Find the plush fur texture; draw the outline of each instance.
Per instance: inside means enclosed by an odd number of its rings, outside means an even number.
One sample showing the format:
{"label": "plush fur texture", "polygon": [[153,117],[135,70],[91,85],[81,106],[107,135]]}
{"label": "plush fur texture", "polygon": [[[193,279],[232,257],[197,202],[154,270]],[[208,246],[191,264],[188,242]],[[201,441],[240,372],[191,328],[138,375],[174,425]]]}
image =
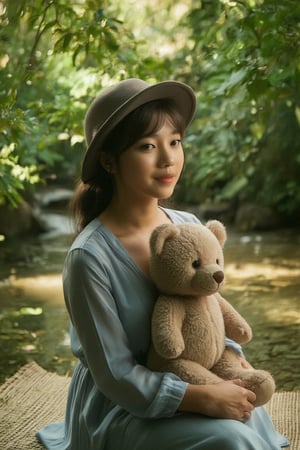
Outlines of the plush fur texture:
{"label": "plush fur texture", "polygon": [[153,231],[150,241],[151,254],[150,263],[150,273],[160,293],[154,308],[152,319],[152,344],[148,357],[148,365],[152,370],[173,372],[189,383],[198,384],[217,383],[225,379],[242,379],[246,387],[256,393],[256,406],[264,404],[270,399],[275,390],[275,382],[268,371],[242,368],[239,357],[234,350],[225,348],[225,336],[243,344],[251,340],[252,336],[251,328],[242,316],[220,295],[219,290],[224,282],[224,266],[223,247],[227,237],[225,227],[220,221],[212,220],[205,225],[188,223],[179,225],[167,224],[158,227]]}

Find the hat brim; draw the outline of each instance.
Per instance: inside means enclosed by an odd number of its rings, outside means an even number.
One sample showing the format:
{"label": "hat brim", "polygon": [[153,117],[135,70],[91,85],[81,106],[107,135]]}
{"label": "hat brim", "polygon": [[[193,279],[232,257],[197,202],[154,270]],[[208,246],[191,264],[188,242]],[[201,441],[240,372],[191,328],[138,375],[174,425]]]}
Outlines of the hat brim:
{"label": "hat brim", "polygon": [[107,136],[120,121],[137,108],[151,101],[163,99],[171,99],[176,103],[178,110],[185,121],[185,128],[189,125],[195,113],[196,105],[196,99],[193,90],[188,86],[180,82],[174,81],[165,81],[148,87],[133,96],[126,101],[108,117],[96,133],[86,151],[82,166],[81,179],[85,183],[95,178],[99,172],[99,154],[101,147]]}

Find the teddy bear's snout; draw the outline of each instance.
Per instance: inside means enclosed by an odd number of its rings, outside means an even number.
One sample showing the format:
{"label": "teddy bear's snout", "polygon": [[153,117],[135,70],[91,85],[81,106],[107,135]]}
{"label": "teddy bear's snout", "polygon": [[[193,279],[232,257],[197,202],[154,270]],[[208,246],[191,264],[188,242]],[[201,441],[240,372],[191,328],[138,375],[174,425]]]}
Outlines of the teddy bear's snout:
{"label": "teddy bear's snout", "polygon": [[214,272],[212,276],[213,276],[214,280],[219,284],[224,280],[224,272],[220,270],[215,272]]}

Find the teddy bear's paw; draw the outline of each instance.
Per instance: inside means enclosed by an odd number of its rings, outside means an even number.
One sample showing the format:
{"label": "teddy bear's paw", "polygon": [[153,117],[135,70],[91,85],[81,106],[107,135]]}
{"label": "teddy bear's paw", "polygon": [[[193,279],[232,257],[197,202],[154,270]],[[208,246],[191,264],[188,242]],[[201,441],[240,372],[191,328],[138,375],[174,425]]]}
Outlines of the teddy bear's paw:
{"label": "teddy bear's paw", "polygon": [[178,358],[183,352],[185,348],[185,345],[183,340],[180,336],[179,338],[172,341],[169,339],[160,339],[156,336],[153,340],[153,346],[157,354],[160,357],[166,360],[172,360]]}
{"label": "teddy bear's paw", "polygon": [[229,330],[227,330],[227,337],[229,337],[240,344],[244,344],[250,342],[252,339],[252,331],[250,327],[245,320],[241,317],[240,317],[238,321],[239,322],[231,322],[231,325],[228,325],[228,319],[227,322],[227,327],[229,327]]}
{"label": "teddy bear's paw", "polygon": [[269,372],[262,370],[255,370],[251,376],[248,379],[244,380],[244,386],[256,394],[256,399],[253,406],[261,406],[267,403],[271,398],[275,391],[275,383],[273,378]]}
{"label": "teddy bear's paw", "polygon": [[160,345],[155,345],[156,351],[162,358],[169,360],[175,359],[179,357],[182,353],[184,350],[185,346],[183,340],[174,340],[174,342],[172,342],[168,341],[167,343],[163,342],[160,343]]}
{"label": "teddy bear's paw", "polygon": [[252,333],[252,331],[249,325],[248,327],[248,324],[245,324],[243,327],[239,327],[238,329],[240,334],[240,339],[242,344],[246,343],[251,341],[253,336]]}

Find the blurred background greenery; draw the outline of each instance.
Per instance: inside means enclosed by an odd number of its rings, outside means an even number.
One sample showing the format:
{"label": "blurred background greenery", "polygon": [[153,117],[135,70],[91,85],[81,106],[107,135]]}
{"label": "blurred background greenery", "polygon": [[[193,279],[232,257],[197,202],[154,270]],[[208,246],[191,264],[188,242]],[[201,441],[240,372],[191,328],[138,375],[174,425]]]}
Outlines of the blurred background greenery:
{"label": "blurred background greenery", "polygon": [[[2,239],[0,253],[0,383],[28,360],[34,359],[48,369],[61,373],[72,372],[75,362],[69,348],[68,319],[64,304],[61,283],[63,261],[72,238],[72,232],[66,217],[67,204],[80,171],[80,162],[85,149],[82,124],[87,105],[102,88],[127,77],[138,77],[150,82],[174,79],[188,83],[195,91],[199,101],[196,116],[185,138],[186,167],[175,195],[175,201],[188,207],[199,215],[219,218],[235,228],[242,206],[246,207],[237,231],[230,228],[228,243],[225,248],[227,281],[226,296],[248,319],[254,330],[254,340],[245,350],[254,365],[271,370],[275,375],[278,388],[288,390],[299,388],[299,347],[300,325],[298,292],[300,276],[299,240],[300,208],[300,2],[296,0],[138,0],[0,0],[0,235]],[[29,215],[38,208],[38,221],[34,227]],[[24,238],[26,231],[34,232]]]}
{"label": "blurred background greenery", "polygon": [[256,204],[272,208],[285,224],[299,224],[300,212],[300,4],[297,0],[239,0],[152,0],[106,0],[0,0],[0,203],[16,205],[36,191],[40,185],[55,180],[72,184],[77,177],[84,146],[82,122],[87,105],[101,88],[126,77],[139,77],[151,82],[174,79],[190,84],[198,96],[198,111],[185,141],[186,155],[186,168],[176,194],[177,201],[192,204],[231,202],[235,205],[255,200]]}

